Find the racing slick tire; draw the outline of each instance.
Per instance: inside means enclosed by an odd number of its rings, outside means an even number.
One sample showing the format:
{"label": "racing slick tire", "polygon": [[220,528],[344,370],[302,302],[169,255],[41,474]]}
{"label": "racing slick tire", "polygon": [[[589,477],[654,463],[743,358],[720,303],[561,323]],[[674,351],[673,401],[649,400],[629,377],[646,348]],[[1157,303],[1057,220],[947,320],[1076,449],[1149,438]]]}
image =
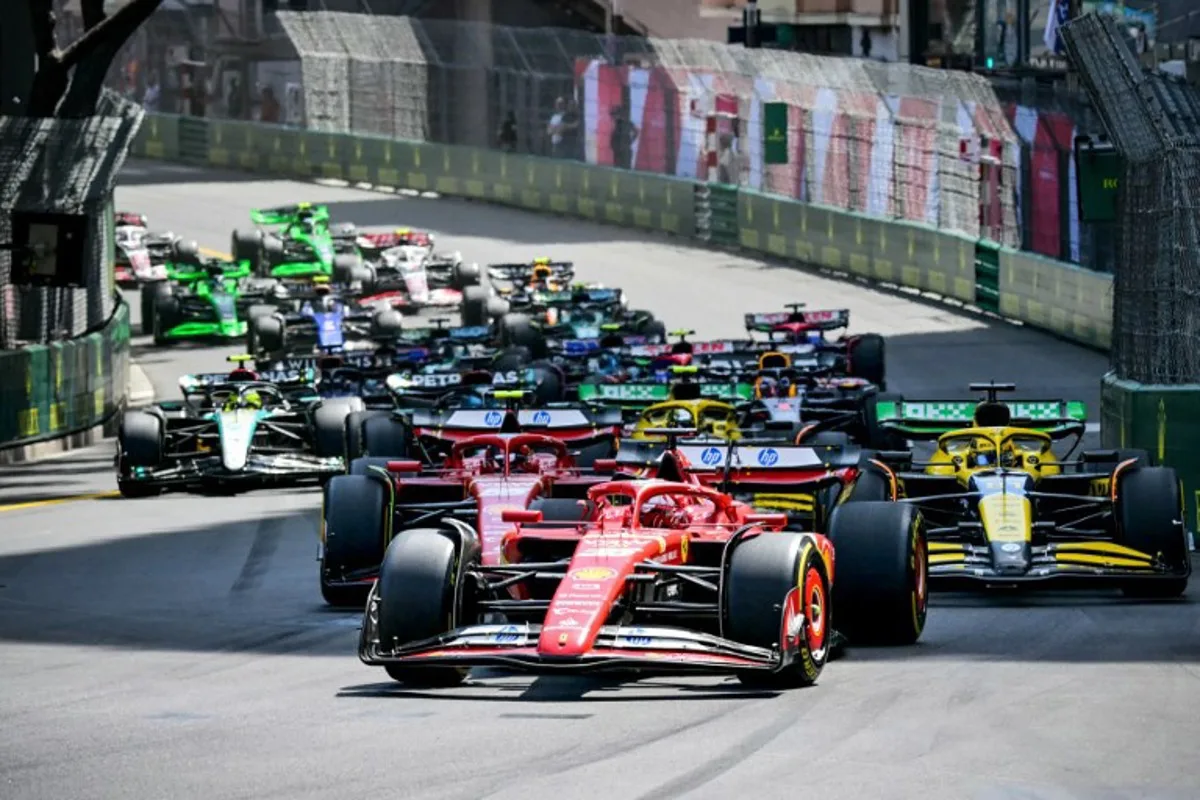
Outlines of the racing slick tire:
{"label": "racing slick tire", "polygon": [[638,335],[645,336],[652,343],[665,343],[668,338],[668,333],[665,325],[662,321],[651,318],[638,327]]}
{"label": "racing slick tire", "polygon": [[150,335],[154,333],[154,320],[159,298],[172,296],[172,285],[167,281],[158,281],[144,284],[140,291],[141,334]]}
{"label": "racing slick tire", "polygon": [[387,488],[381,481],[364,475],[338,475],[330,480],[324,490],[323,527],[323,541],[320,569],[320,585],[323,598],[332,606],[365,606],[371,583],[345,585],[335,581],[338,576],[373,568],[382,560],[384,548],[385,515],[388,508]]}
{"label": "racing slick tire", "polygon": [[375,315],[372,321],[372,327],[373,335],[388,336],[395,336],[400,334],[403,330],[403,316],[400,312],[393,309],[384,309]]}
{"label": "racing slick tire", "polygon": [[478,264],[472,263],[466,263],[459,261],[453,265],[451,278],[453,288],[465,292],[467,288],[481,285],[481,274]]}
{"label": "racing slick tire", "polygon": [[356,282],[361,282],[364,275],[370,275],[369,271],[365,270],[360,260],[357,256],[349,254],[340,254],[334,256],[332,267],[332,275],[334,283],[346,285]]}
{"label": "racing slick tire", "polygon": [[799,610],[807,624],[799,637],[797,658],[793,665],[779,673],[748,671],[737,673],[742,685],[758,688],[790,688],[815,684],[830,653],[830,586],[824,563],[811,535],[784,531],[759,535],[740,541],[733,550],[721,594],[725,636],[740,643],[765,648],[780,647],[781,621],[785,599],[799,585]]}
{"label": "racing slick tire", "polygon": [[343,433],[344,451],[345,457],[348,464],[355,459],[362,457],[365,453],[363,442],[364,430],[364,425],[367,419],[378,417],[385,417],[390,416],[390,412],[377,409],[355,411],[347,416]]}
{"label": "racing slick tire", "polygon": [[165,334],[178,324],[180,316],[180,302],[173,294],[161,294],[155,299],[154,310],[151,317],[153,325],[152,331],[155,345],[160,346],[168,345],[170,341]]}
{"label": "racing slick tire", "polygon": [[833,589],[834,627],[854,645],[877,645],[898,646],[914,644],[920,637],[925,624],[928,598],[928,549],[923,518],[912,505],[889,502],[856,502],[841,505],[831,514],[828,535],[834,546],[836,569]]}
{"label": "racing slick tire", "polygon": [[851,437],[846,433],[835,431],[818,431],[807,436],[796,443],[811,447],[823,446],[830,447],[845,447],[853,444]]}
{"label": "racing slick tire", "polygon": [[283,350],[286,342],[286,328],[283,320],[276,315],[252,317],[248,322],[247,343],[250,354],[265,353],[275,353]]}
{"label": "racing slick tire", "polygon": [[865,396],[863,409],[866,438],[866,445],[872,449],[886,451],[902,451],[908,449],[906,440],[896,432],[883,428],[878,418],[877,403],[884,402],[903,403],[904,399],[901,394],[880,392]]}
{"label": "racing slick tire", "polygon": [[161,465],[164,455],[164,435],[162,419],[154,414],[135,410],[125,412],[122,417],[118,433],[119,462],[118,473],[118,488],[121,495],[127,498],[136,498],[154,496],[160,494],[161,488],[125,480],[130,470],[135,467],[153,468]]}
{"label": "racing slick tire", "polygon": [[885,340],[880,334],[867,333],[857,337],[849,346],[849,367],[848,372],[851,377],[863,379],[877,386],[882,390],[886,390],[886,367]]}
{"label": "racing slick tire", "polygon": [[[437,636],[451,630],[455,622],[458,555],[455,541],[437,529],[410,529],[395,537],[384,554],[376,589],[378,596],[378,631],[381,649],[388,650],[397,644],[405,644]],[[412,686],[447,687],[460,685],[467,676],[467,669],[448,667],[418,667],[402,664],[386,665],[387,674],[395,680]]]}
{"label": "racing slick tire", "polygon": [[[1117,543],[1148,554],[1159,554],[1172,569],[1189,571],[1190,559],[1179,478],[1174,469],[1167,467],[1133,467],[1123,471],[1119,476],[1116,497]],[[1186,592],[1189,574],[1174,577],[1127,581],[1122,584],[1122,593],[1129,597],[1142,598],[1177,598]]]}
{"label": "racing slick tire", "polygon": [[528,348],[532,356],[537,359],[545,358],[547,354],[546,340],[541,331],[534,327],[530,318],[523,314],[505,314],[500,321],[500,338],[502,346],[509,347],[524,347]]}
{"label": "racing slick tire", "polygon": [[362,443],[364,454],[373,457],[395,459],[403,459],[409,456],[409,431],[403,422],[388,415],[367,418],[362,425]]}
{"label": "racing slick tire", "polygon": [[260,259],[263,239],[261,232],[257,230],[246,232],[234,230],[231,237],[231,252],[235,262],[249,261],[252,270],[256,270]]}
{"label": "racing slick tire", "polygon": [[473,285],[467,287],[462,290],[461,316],[463,326],[469,327],[484,326],[489,324],[488,306],[490,298],[487,289],[481,286]]}
{"label": "racing slick tire", "polygon": [[323,401],[313,412],[313,438],[316,455],[323,458],[344,457],[344,432],[348,417],[355,412],[365,411],[364,403],[359,397],[350,398],[334,398]]}
{"label": "racing slick tire", "polygon": [[183,264],[196,265],[200,263],[200,249],[198,243],[194,240],[176,240],[172,245],[173,256],[176,263]]}

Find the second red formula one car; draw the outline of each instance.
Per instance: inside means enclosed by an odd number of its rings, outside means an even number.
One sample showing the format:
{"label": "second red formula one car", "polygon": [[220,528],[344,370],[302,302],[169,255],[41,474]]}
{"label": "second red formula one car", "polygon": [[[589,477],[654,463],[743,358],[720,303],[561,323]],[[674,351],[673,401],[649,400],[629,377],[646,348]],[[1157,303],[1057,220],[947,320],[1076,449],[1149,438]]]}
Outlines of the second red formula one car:
{"label": "second red formula one car", "polygon": [[[815,683],[828,657],[833,631],[832,588],[836,579],[833,542],[821,534],[786,530],[787,515],[763,512],[701,483],[688,472],[688,460],[674,449],[663,453],[658,475],[673,474],[677,479],[595,481],[565,473],[562,480],[540,468],[518,492],[513,482],[528,476],[525,452],[534,439],[553,448],[548,437],[526,434],[494,434],[456,443],[455,451],[486,446],[496,467],[493,479],[472,479],[481,519],[478,528],[440,524],[395,532],[366,605],[359,657],[367,664],[384,666],[393,678],[411,684],[452,685],[463,680],[469,667],[485,665],[534,672],[634,671],[654,674],[697,673],[737,675],[744,684],[786,687]],[[830,526],[871,538],[881,550],[910,553],[920,561],[872,559],[871,568],[893,563],[898,575],[874,574],[884,584],[911,579],[920,585],[905,600],[905,613],[924,616],[924,537],[919,518],[892,501],[854,503],[834,513]],[[869,569],[855,562],[866,550],[852,547],[846,568],[860,586]],[[875,507],[886,507],[889,524],[877,530],[862,525],[884,521]],[[569,472],[569,457],[561,443],[555,461]],[[878,608],[880,614],[894,618],[896,609]],[[394,471],[412,470],[409,462],[399,462]]]}

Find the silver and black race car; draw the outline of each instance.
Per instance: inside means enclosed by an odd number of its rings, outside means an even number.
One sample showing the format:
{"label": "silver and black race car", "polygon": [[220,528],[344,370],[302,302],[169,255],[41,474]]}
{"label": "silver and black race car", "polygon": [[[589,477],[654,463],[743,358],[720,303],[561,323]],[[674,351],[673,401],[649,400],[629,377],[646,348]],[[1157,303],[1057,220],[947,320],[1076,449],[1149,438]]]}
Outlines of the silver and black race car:
{"label": "silver and black race car", "polygon": [[116,462],[118,487],[124,497],[147,497],[171,490],[235,492],[252,488],[320,482],[344,470],[343,431],[348,414],[364,407],[358,398],[320,398],[309,374],[288,382],[269,382],[240,365],[233,372],[184,376],[179,383],[185,399],[125,412],[120,424]]}

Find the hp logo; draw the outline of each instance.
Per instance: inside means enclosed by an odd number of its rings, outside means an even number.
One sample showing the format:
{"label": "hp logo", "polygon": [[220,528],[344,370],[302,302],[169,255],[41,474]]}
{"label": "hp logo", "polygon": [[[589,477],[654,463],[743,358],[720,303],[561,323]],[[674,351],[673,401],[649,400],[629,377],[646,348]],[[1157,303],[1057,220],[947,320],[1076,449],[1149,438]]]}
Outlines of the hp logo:
{"label": "hp logo", "polygon": [[533,417],[533,424],[538,425],[548,425],[551,421],[551,415],[548,411],[540,410],[535,413]]}
{"label": "hp logo", "polygon": [[765,467],[771,467],[778,463],[779,459],[779,454],[777,450],[772,448],[766,448],[759,452],[757,459],[758,464]]}
{"label": "hp logo", "polygon": [[499,427],[503,420],[503,414],[499,411],[493,411],[495,410],[487,412],[484,418],[484,425],[491,427]]}
{"label": "hp logo", "polygon": [[712,466],[721,462],[721,451],[715,447],[707,447],[701,454],[701,460],[705,465]]}

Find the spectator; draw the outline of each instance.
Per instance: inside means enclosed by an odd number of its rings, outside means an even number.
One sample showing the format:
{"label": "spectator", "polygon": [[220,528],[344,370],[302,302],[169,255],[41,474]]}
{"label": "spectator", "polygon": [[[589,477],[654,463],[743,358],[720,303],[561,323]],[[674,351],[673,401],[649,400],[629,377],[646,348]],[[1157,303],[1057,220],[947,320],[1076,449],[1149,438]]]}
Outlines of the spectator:
{"label": "spectator", "polygon": [[228,92],[226,98],[226,110],[228,118],[233,119],[242,119],[244,115],[244,109],[242,88],[238,77],[234,76],[230,82]]}
{"label": "spectator", "polygon": [[562,153],[561,157],[576,160],[582,160],[582,153],[580,145],[580,117],[577,102],[572,98],[563,117],[561,129],[562,141],[561,147]]}
{"label": "spectator", "polygon": [[558,97],[555,102],[555,112],[551,117],[547,127],[550,144],[550,155],[557,158],[562,156],[563,134],[563,126],[566,113],[566,100],[562,97]]}
{"label": "spectator", "polygon": [[515,152],[518,144],[517,124],[514,111],[509,111],[506,116],[500,128],[498,136],[499,148],[507,152]]}
{"label": "spectator", "polygon": [[279,124],[281,109],[271,86],[267,85],[262,88],[260,102],[260,120],[266,123]]}
{"label": "spectator", "polygon": [[156,71],[150,71],[147,77],[147,84],[143,94],[142,105],[146,111],[155,112],[159,110],[161,94],[161,89]]}
{"label": "spectator", "polygon": [[613,155],[613,166],[624,169],[630,169],[632,162],[632,146],[639,134],[638,129],[627,116],[621,106],[613,106],[611,112],[613,126],[610,138],[610,144]]}

